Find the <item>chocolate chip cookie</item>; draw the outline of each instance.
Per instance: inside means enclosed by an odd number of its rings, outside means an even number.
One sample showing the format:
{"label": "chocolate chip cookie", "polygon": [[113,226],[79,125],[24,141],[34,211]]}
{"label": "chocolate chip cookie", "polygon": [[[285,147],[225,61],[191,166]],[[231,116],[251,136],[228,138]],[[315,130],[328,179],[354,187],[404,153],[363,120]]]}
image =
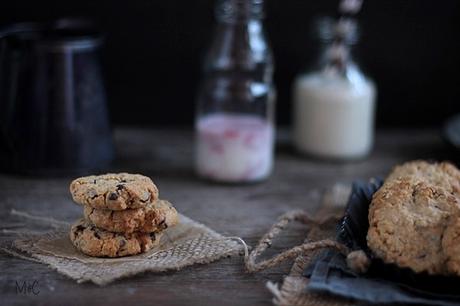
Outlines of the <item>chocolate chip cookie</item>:
{"label": "chocolate chip cookie", "polygon": [[[374,195],[369,210],[369,228],[367,236],[368,245],[374,254],[388,263],[394,263],[401,267],[407,267],[416,272],[426,272],[430,274],[450,274],[459,272],[446,267],[446,261],[453,256],[456,260],[460,260],[460,252],[446,253],[443,238],[452,221],[460,214],[460,204],[459,199],[443,186],[444,180],[439,180],[439,185],[430,183],[437,180],[441,175],[434,177],[424,177],[398,175],[387,181]],[[396,170],[401,171],[402,167]],[[451,241],[456,241],[454,237]]]}
{"label": "chocolate chip cookie", "polygon": [[114,233],[100,229],[99,229],[84,219],[81,219],[72,225],[70,233],[70,238],[75,247],[85,254],[96,257],[119,257],[133,255],[145,252],[158,245],[161,237],[161,233],[141,233],[137,232],[128,234]]}
{"label": "chocolate chip cookie", "polygon": [[143,208],[129,209],[121,211],[117,211],[102,209],[97,209],[86,205],[84,211],[85,218],[98,227],[113,232],[121,232],[125,233],[140,232],[148,233],[153,232],[158,232],[163,230],[178,223],[178,215],[176,210],[168,201],[162,200],[158,200],[157,202],[149,204]]}
{"label": "chocolate chip cookie", "polygon": [[120,210],[145,207],[150,203],[155,202],[158,198],[158,189],[150,178],[137,174],[120,173],[118,174],[108,174],[93,176],[82,177],[74,180],[70,185],[70,191],[75,202],[84,205],[99,209]]}

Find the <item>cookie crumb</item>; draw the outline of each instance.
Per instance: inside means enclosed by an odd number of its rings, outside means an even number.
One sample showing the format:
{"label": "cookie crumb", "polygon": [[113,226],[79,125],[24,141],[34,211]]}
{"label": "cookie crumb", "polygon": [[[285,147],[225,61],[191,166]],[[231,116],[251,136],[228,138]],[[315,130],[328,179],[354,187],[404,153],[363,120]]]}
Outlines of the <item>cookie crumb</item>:
{"label": "cookie crumb", "polygon": [[346,257],[347,266],[355,272],[359,274],[362,274],[367,272],[371,262],[369,258],[367,256],[364,251],[360,250],[358,250],[352,252],[348,254],[347,259]]}

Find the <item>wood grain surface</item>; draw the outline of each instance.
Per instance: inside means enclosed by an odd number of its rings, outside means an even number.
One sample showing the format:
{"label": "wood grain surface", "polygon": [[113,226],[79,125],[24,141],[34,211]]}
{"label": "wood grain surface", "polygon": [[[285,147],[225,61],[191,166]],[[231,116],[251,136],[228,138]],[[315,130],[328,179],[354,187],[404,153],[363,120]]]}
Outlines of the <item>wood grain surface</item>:
{"label": "wood grain surface", "polygon": [[[180,212],[211,227],[224,235],[239,236],[252,246],[264,234],[279,215],[289,210],[302,208],[314,214],[324,191],[338,182],[349,183],[356,179],[365,179],[386,174],[394,164],[415,158],[441,159],[453,158],[435,130],[404,130],[382,131],[377,134],[375,147],[372,154],[366,160],[344,163],[318,160],[300,156],[291,149],[285,133],[280,133],[278,142],[275,169],[269,180],[254,185],[220,185],[207,182],[196,178],[193,171],[193,137],[191,132],[185,130],[159,129],[154,130],[132,129],[120,129],[115,132],[115,137],[118,157],[111,171],[138,172],[152,177],[159,188],[161,197],[170,200]],[[104,287],[99,287],[89,283],[79,284],[41,264],[23,260],[0,253],[0,305],[217,305],[270,305],[272,297],[264,285],[268,280],[280,282],[290,269],[287,263],[278,268],[255,274],[249,274],[244,271],[241,257],[227,258],[208,265],[196,265],[180,271],[157,274],[149,273],[121,280]],[[0,208],[1,240],[13,238],[11,231],[19,231],[32,228],[38,231],[47,230],[41,226],[11,215],[10,210],[14,209],[67,221],[71,221],[82,215],[81,207],[72,203],[68,190],[71,177],[51,178],[35,178],[6,175],[0,175]],[[276,241],[270,252],[275,253],[302,241],[307,229],[299,224]],[[24,281],[32,283],[36,280],[35,290],[38,294],[17,292],[16,283],[22,285]]]}

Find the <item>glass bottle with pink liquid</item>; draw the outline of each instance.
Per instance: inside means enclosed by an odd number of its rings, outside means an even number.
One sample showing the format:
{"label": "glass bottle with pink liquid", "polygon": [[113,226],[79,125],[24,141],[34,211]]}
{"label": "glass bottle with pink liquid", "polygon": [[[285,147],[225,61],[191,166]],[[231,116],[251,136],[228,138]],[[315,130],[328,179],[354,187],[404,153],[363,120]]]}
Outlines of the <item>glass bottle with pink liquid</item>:
{"label": "glass bottle with pink liquid", "polygon": [[272,54],[264,33],[262,21],[264,13],[262,0],[218,0],[215,13],[217,22],[214,36],[204,64],[203,77],[198,95],[195,127],[196,131],[196,170],[199,176],[213,181],[235,183],[255,182],[267,178],[272,171],[274,150],[274,114],[275,92],[272,80],[274,67]]}

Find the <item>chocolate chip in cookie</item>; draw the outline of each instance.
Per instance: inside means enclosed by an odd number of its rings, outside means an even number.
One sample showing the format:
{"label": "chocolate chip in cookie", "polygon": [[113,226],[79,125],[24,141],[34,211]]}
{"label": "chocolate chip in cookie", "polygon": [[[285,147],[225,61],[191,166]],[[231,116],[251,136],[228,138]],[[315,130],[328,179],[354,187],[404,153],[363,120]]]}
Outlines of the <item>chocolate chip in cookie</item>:
{"label": "chocolate chip in cookie", "polygon": [[128,209],[121,211],[115,211],[104,209],[97,209],[87,206],[84,209],[85,218],[98,227],[107,231],[124,233],[141,232],[148,233],[161,231],[178,223],[178,213],[168,201],[162,200],[158,200],[157,202],[149,204],[142,208]]}
{"label": "chocolate chip in cookie", "polygon": [[70,238],[75,247],[83,253],[90,256],[99,257],[119,257],[133,255],[148,251],[159,244],[161,233],[151,235],[147,233],[140,233],[136,232],[127,234],[121,233],[115,233],[95,228],[95,227],[86,220],[82,219],[76,222],[71,228],[70,234]]}

